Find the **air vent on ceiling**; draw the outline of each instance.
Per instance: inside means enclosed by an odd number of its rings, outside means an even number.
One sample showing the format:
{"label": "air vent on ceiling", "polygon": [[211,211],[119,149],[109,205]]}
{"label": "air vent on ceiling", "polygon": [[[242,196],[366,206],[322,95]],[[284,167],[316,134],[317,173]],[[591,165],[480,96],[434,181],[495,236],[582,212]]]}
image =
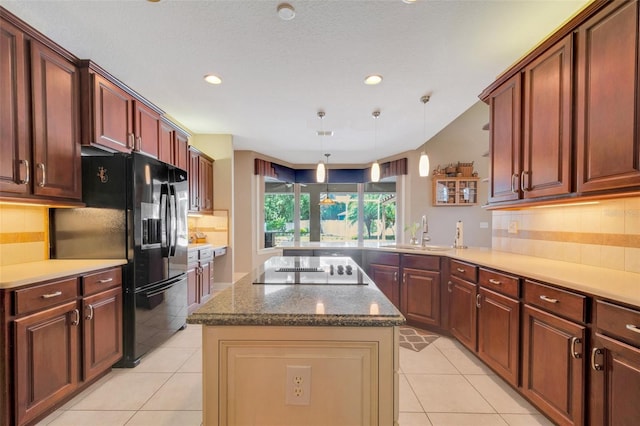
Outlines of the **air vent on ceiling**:
{"label": "air vent on ceiling", "polygon": [[333,131],[320,131],[320,130],[316,132],[318,136],[333,136]]}

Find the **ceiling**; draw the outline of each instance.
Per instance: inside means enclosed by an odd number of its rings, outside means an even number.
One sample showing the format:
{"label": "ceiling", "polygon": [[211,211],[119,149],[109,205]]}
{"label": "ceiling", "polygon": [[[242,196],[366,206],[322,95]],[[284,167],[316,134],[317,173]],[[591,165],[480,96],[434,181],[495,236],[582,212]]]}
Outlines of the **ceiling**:
{"label": "ceiling", "polygon": [[[400,0],[291,0],[296,16],[288,22],[279,18],[276,12],[278,1],[262,0],[162,0],[156,3],[140,0],[76,0],[16,1],[0,0],[3,6],[83,60],[90,58],[169,114],[194,133],[232,134],[234,149],[255,151],[296,164],[313,164],[322,158],[322,152],[331,152],[331,163],[360,164],[417,148],[479,100],[477,95],[501,73],[585,4],[585,0],[419,0],[409,5]],[[367,87],[362,81],[368,74],[382,74],[382,84]],[[216,87],[203,81],[204,74],[217,73],[224,81]],[[322,128],[335,134],[322,138],[315,133]],[[425,106],[419,99],[427,93],[432,97]],[[319,109],[327,113],[322,121],[316,116]],[[375,123],[372,114],[374,110],[382,112]]]}

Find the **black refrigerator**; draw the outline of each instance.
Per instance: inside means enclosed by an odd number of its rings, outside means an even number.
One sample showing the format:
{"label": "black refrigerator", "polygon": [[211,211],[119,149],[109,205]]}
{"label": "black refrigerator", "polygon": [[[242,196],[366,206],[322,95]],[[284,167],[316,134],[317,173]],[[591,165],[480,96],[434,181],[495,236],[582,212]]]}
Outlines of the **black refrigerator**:
{"label": "black refrigerator", "polygon": [[114,154],[82,157],[83,201],[87,207],[74,209],[50,209],[51,258],[66,259],[128,259],[123,269],[123,360],[116,366],[135,367],[146,352],[160,345],[176,331],[185,327],[187,314],[187,268],[188,228],[187,224],[188,192],[187,172],[175,167],[141,154]]}

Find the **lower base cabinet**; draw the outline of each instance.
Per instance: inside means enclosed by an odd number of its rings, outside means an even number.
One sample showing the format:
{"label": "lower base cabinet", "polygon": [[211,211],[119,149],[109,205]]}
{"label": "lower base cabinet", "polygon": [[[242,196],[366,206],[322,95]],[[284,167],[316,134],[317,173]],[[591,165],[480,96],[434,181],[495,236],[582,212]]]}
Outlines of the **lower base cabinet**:
{"label": "lower base cabinet", "polygon": [[190,249],[188,254],[187,269],[187,292],[188,312],[190,313],[194,311],[209,299],[213,291],[213,249],[210,247],[200,247],[202,248]]}
{"label": "lower base cabinet", "polygon": [[438,327],[440,326],[440,272],[409,268],[403,268],[401,289],[402,287],[401,310],[409,322],[424,325]]}
{"label": "lower base cabinet", "polygon": [[474,352],[476,351],[477,337],[476,329],[477,323],[476,307],[477,299],[477,285],[451,275],[447,288],[449,295],[449,325],[451,334],[458,339],[461,343]]}
{"label": "lower base cabinet", "polygon": [[395,266],[372,264],[369,267],[369,273],[370,277],[387,298],[400,310],[400,296],[399,267]]}
{"label": "lower base cabinet", "polygon": [[565,319],[525,304],[523,311],[523,375],[522,392],[559,425],[584,425],[585,387],[585,366],[583,354],[576,348],[585,342],[586,327]]}

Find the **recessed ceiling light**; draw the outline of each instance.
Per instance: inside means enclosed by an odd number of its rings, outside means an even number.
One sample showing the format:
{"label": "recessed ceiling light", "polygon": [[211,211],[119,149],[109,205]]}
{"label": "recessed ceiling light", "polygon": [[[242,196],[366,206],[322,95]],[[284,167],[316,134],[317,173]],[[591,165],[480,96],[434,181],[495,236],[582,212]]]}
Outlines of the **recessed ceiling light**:
{"label": "recessed ceiling light", "polygon": [[213,74],[208,74],[204,76],[204,80],[209,83],[214,85],[218,85],[222,83],[222,79],[218,76]]}
{"label": "recessed ceiling light", "polygon": [[382,82],[383,78],[381,75],[370,75],[365,78],[364,83],[367,85],[376,85]]}
{"label": "recessed ceiling light", "polygon": [[403,2],[407,4],[411,4],[416,3],[417,0],[402,0]]}
{"label": "recessed ceiling light", "polygon": [[287,20],[285,21],[292,20],[295,16],[295,11],[294,7],[287,3],[282,3],[277,6],[277,10],[278,16],[283,20]]}

